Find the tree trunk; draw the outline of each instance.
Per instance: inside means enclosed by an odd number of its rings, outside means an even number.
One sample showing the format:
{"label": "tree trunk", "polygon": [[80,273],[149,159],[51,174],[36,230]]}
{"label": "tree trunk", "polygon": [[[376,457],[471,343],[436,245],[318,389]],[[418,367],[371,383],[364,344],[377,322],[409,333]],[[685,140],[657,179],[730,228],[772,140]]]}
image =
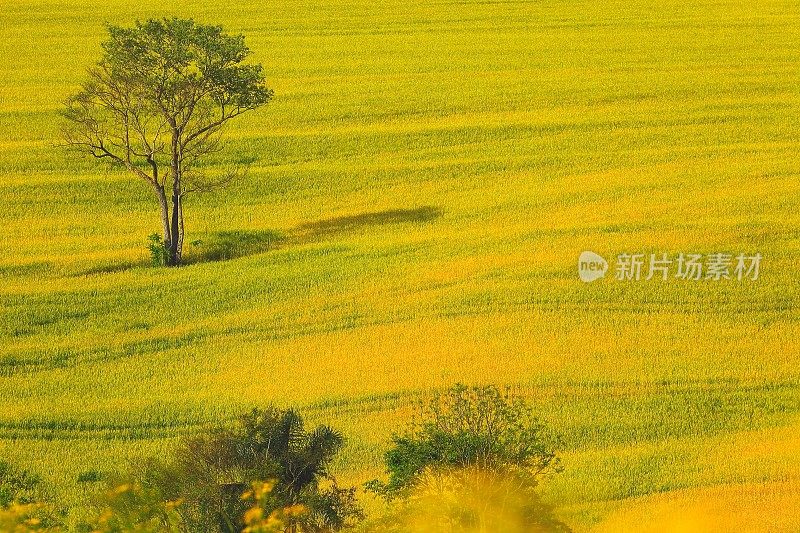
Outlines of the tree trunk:
{"label": "tree trunk", "polygon": [[155,188],[156,194],[159,200],[163,230],[163,242],[165,247],[169,246],[171,242],[170,217],[168,203],[164,188],[165,187],[156,185]]}
{"label": "tree trunk", "polygon": [[170,265],[172,266],[179,265],[181,261],[181,246],[183,238],[182,239],[181,222],[181,196],[177,191],[173,191],[172,202],[171,231],[170,256]]}
{"label": "tree trunk", "polygon": [[182,260],[182,251],[184,243],[185,233],[184,224],[183,201],[183,196],[181,193],[179,200],[179,209],[180,207],[179,216],[179,233],[178,252]]}
{"label": "tree trunk", "polygon": [[181,261],[182,244],[183,240],[182,231],[181,182],[181,172],[180,163],[181,159],[179,137],[179,131],[173,126],[171,152],[172,159],[171,164],[172,192],[171,235],[169,254],[169,265],[174,266],[179,265]]}

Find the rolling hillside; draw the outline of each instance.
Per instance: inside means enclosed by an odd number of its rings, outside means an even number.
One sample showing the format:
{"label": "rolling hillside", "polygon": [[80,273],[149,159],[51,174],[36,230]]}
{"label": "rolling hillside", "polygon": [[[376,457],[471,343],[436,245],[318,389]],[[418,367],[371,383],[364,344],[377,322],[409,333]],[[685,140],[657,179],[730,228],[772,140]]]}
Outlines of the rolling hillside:
{"label": "rolling hillside", "polygon": [[[617,1],[341,0],[225,3],[205,1],[84,2],[5,0],[0,11],[0,268],[0,457],[33,469],[53,483],[63,501],[79,505],[88,490],[75,481],[81,471],[104,471],[171,448],[177,437],[270,403],[299,406],[311,421],[326,421],[350,437],[338,471],[350,483],[379,476],[387,437],[408,418],[414,397],[455,382],[507,384],[526,394],[561,438],[564,471],[542,487],[575,531],[635,531],[644,522],[694,531],[745,523],[754,530],[793,531],[800,527],[800,344],[800,8],[795,1]],[[191,265],[175,269],[149,267],[146,236],[159,230],[158,207],[144,183],[59,148],[59,108],[99,53],[107,22],[130,25],[135,19],[185,15],[244,34],[277,97],[268,106],[231,124],[227,150],[208,163],[213,173],[231,164],[253,161],[248,177],[224,191],[188,198],[186,210]],[[621,253],[761,253],[764,258],[759,280],[603,280],[584,285],[577,277],[577,258],[584,249],[612,258]]]}

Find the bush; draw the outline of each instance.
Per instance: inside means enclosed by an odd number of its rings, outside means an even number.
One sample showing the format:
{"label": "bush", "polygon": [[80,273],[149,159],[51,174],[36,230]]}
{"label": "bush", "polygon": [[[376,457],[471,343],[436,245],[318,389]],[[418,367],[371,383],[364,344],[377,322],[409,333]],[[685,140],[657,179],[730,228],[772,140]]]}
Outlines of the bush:
{"label": "bush", "polygon": [[553,517],[551,509],[541,501],[535,491],[541,476],[560,471],[558,459],[549,444],[543,427],[523,399],[508,392],[502,393],[494,386],[476,387],[457,385],[443,393],[436,393],[428,405],[421,405],[416,420],[405,433],[393,436],[391,447],[385,456],[389,482],[372,481],[367,487],[394,502],[396,507],[378,531],[418,531],[423,526],[430,531],[569,531],[566,526]]}
{"label": "bush", "polygon": [[534,415],[532,410],[520,397],[500,392],[495,386],[473,387],[457,385],[442,393],[436,393],[427,406],[420,406],[417,419],[406,433],[392,436],[393,446],[385,455],[389,479],[388,484],[371,483],[372,487],[382,487],[387,494],[396,493],[415,484],[419,476],[432,468],[451,468],[476,467],[496,472],[513,471],[530,478],[529,482],[535,484],[539,476],[561,469],[555,453],[549,449],[543,426]]}
{"label": "bush", "polygon": [[319,532],[337,531],[355,524],[363,515],[356,502],[354,488],[340,488],[328,470],[328,466],[344,444],[342,436],[326,426],[320,426],[311,431],[306,431],[301,417],[295,411],[270,408],[265,410],[256,410],[240,418],[233,428],[219,429],[209,434],[186,440],[170,462],[150,461],[136,477],[135,483],[151,502],[181,502],[173,507],[186,531],[210,532],[214,531],[237,532],[250,525],[247,520],[255,514],[247,500],[242,498],[256,481],[272,480],[273,485],[269,495],[258,502],[261,515],[269,517],[288,508],[294,511],[281,514],[288,531]]}
{"label": "bush", "polygon": [[49,496],[46,492],[39,477],[31,472],[15,468],[6,462],[0,461],[0,531],[17,531],[21,532],[45,530],[56,531],[56,527],[60,522],[59,514],[48,502]]}

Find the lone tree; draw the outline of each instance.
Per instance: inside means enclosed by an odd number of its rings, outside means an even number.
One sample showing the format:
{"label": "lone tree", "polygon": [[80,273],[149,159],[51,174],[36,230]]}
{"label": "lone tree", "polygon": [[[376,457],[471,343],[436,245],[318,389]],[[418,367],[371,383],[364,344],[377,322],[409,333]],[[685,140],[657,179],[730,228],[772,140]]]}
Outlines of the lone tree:
{"label": "lone tree", "polygon": [[261,65],[243,63],[250,53],[242,35],[229,35],[219,26],[197,24],[192,20],[174,18],[136,23],[132,29],[108,25],[109,39],[102,44],[103,54],[99,62],[88,70],[88,79],[83,83],[79,92],[67,100],[63,115],[67,119],[63,133],[67,144],[95,157],[126,169],[150,185],[160,205],[166,265],[180,265],[184,235],[183,198],[187,193],[213,190],[228,183],[237,173],[229,172],[221,176],[209,177],[202,171],[201,162],[204,157],[219,150],[221,134],[226,123],[237,116],[266,104],[273,96],[273,91],[266,87]]}

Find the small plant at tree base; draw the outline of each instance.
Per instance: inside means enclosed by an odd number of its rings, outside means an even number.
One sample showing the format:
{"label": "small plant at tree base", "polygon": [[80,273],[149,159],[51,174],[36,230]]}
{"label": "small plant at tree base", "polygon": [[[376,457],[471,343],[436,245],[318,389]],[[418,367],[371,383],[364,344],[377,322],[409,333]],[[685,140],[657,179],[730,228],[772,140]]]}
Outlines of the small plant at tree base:
{"label": "small plant at tree base", "polygon": [[148,236],[149,245],[148,246],[151,256],[151,262],[153,266],[166,266],[169,261],[169,249],[167,244],[159,234],[155,233]]}

